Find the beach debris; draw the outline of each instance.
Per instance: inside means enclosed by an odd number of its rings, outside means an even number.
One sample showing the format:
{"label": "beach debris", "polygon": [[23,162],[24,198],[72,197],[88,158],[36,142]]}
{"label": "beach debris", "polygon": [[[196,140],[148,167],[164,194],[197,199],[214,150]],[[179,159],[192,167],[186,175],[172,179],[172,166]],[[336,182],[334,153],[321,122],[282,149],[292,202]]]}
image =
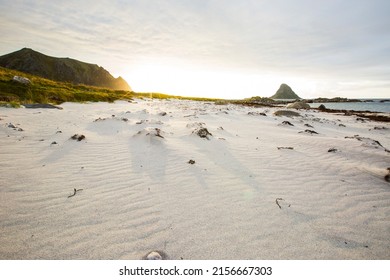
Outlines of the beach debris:
{"label": "beach debris", "polygon": [[[114,116],[116,115],[112,115],[112,119],[116,120],[120,120],[126,122],[128,122],[128,118],[118,118]],[[94,122],[105,121],[109,118],[102,118],[100,117],[96,119],[95,118]]]}
{"label": "beach debris", "polygon": [[362,137],[358,135],[353,135],[355,136],[346,136],[345,139],[355,139],[364,143],[363,146],[372,147],[377,148],[375,149],[381,148],[385,150],[383,151],[390,153],[390,150],[386,149],[379,141],[366,137]]}
{"label": "beach debris", "polygon": [[21,131],[19,132],[24,131],[23,129],[17,126],[18,125],[20,124],[15,125],[11,123],[7,123],[7,125],[6,123],[7,127],[12,129],[16,131]]}
{"label": "beach debris", "polygon": [[80,141],[84,140],[86,137],[83,135],[75,134],[69,139]]}
{"label": "beach debris", "polygon": [[390,167],[386,169],[388,170],[388,174],[384,176],[385,181],[390,182]]}
{"label": "beach debris", "polygon": [[77,192],[84,190],[82,189],[78,189],[74,188],[73,192],[74,190],[73,194],[69,195],[68,198],[75,196]]}
{"label": "beach debris", "polygon": [[102,118],[100,117],[96,119],[95,118],[94,122],[103,121],[107,119],[108,118]]}
{"label": "beach debris", "polygon": [[285,200],[282,198],[276,198],[275,202],[279,208],[280,209],[282,209],[281,204],[280,206],[279,201]]}
{"label": "beach debris", "polygon": [[213,136],[212,135],[207,129],[207,128],[202,127],[200,128],[199,128],[193,131],[193,133],[197,134],[198,136],[202,138],[207,138],[205,139],[210,140],[209,137],[209,136]]}
{"label": "beach debris", "polygon": [[315,134],[319,134],[319,133],[313,130],[306,129],[306,130],[298,132],[301,133],[303,133],[312,134],[310,135]]}
{"label": "beach debris", "polygon": [[195,164],[195,160],[190,159],[188,162],[188,164]]}
{"label": "beach debris", "polygon": [[306,124],[303,125],[310,128],[315,128],[311,125],[306,123]]}
{"label": "beach debris", "polygon": [[341,127],[345,127],[347,126],[341,123],[337,126]]}
{"label": "beach debris", "polygon": [[248,115],[257,116],[267,116],[266,113],[262,112],[248,112]]}
{"label": "beach debris", "polygon": [[278,150],[285,149],[293,150],[295,148],[291,147],[277,147]]}
{"label": "beach debris", "polygon": [[[165,138],[161,135],[161,129],[157,128],[154,128],[155,134],[153,135],[161,138]],[[151,134],[150,133],[150,132],[146,134],[147,135]]]}
{"label": "beach debris", "polygon": [[56,145],[59,144],[55,141],[54,141],[50,144],[52,145]]}
{"label": "beach debris", "polygon": [[160,114],[158,115],[163,116],[167,115],[167,113],[163,111],[163,112],[158,113]]}
{"label": "beach debris", "polygon": [[330,148],[329,150],[328,148],[328,152],[336,152],[339,150],[335,148]]}
{"label": "beach debris", "polygon": [[56,134],[59,134],[63,132],[59,130],[60,131],[56,131]]}
{"label": "beach debris", "polygon": [[167,260],[168,258],[167,254],[165,252],[161,251],[151,251],[142,258],[144,260]]}
{"label": "beach debris", "polygon": [[357,116],[356,121],[365,122],[366,120],[364,118],[358,117]]}
{"label": "beach debris", "polygon": [[145,123],[154,124],[160,125],[164,124],[162,121],[158,120],[148,120],[142,119],[144,120],[141,120],[135,123],[137,124],[141,124]]}
{"label": "beach debris", "polygon": [[156,136],[160,138],[165,139],[165,137],[163,135],[164,132],[159,128],[146,128],[148,129],[144,129],[137,132],[134,136],[138,135],[151,136]]}
{"label": "beach debris", "polygon": [[202,122],[195,122],[193,123],[189,123],[185,126],[188,128],[201,127],[204,127],[202,126],[206,124]]}
{"label": "beach debris", "polygon": [[22,104],[25,108],[32,109],[57,109],[62,110],[63,108],[59,106],[51,104]]}
{"label": "beach debris", "polygon": [[280,124],[285,125],[294,126],[291,122],[287,121],[284,121]]}
{"label": "beach debris", "polygon": [[197,134],[199,137],[204,138],[205,138],[210,141],[209,136],[212,136],[212,134],[208,131],[206,127],[204,127],[205,123],[200,122],[196,122],[194,123],[190,123],[185,126],[188,128],[194,128],[195,126],[195,130],[193,130],[192,134]]}
{"label": "beach debris", "polygon": [[[377,130],[386,130],[390,128],[388,128],[383,126],[381,127],[375,127],[372,129]],[[371,131],[371,129],[368,130]]]}

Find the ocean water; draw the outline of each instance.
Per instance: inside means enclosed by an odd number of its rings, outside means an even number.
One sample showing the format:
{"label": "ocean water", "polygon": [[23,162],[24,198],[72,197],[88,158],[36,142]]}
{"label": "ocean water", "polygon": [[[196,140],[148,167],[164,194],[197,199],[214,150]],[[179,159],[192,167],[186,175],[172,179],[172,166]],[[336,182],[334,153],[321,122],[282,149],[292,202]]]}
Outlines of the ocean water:
{"label": "ocean water", "polygon": [[309,105],[313,108],[317,108],[322,104],[327,108],[330,109],[351,110],[362,111],[383,112],[390,113],[390,101],[383,102],[379,102],[383,99],[376,99],[372,101],[374,102],[349,102],[329,103],[310,103]]}

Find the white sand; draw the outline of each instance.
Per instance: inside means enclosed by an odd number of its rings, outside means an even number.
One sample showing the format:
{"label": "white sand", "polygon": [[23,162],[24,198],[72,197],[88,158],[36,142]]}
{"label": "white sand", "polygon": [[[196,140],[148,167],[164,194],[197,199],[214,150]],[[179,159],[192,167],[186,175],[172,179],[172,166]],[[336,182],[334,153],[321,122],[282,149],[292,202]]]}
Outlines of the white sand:
{"label": "white sand", "polygon": [[[276,109],[258,108],[172,100],[137,100],[137,104],[127,102],[84,104],[63,103],[63,110],[49,109],[0,109],[0,259],[140,259],[150,252],[160,250],[174,259],[390,259],[390,184],[383,179],[390,164],[390,154],[367,139],[361,140],[345,138],[357,135],[379,141],[385,147],[390,149],[390,124],[368,121],[363,123],[352,116],[343,116],[312,111],[299,111],[304,117],[276,117],[272,114]],[[213,136],[208,140],[191,133],[202,124]],[[79,142],[68,138],[75,134],[85,135],[86,139]],[[248,112],[266,112],[268,116],[248,115]],[[317,131],[318,136],[300,132],[306,129]],[[295,126],[280,125],[285,120],[291,122]],[[10,123],[24,131],[19,131],[8,127]],[[293,147],[293,149],[277,149],[277,147]],[[331,148],[337,148],[337,152],[327,152]],[[74,188],[81,189],[73,197]],[[373,127],[387,127],[379,131]],[[196,164],[187,163],[191,158]]]}

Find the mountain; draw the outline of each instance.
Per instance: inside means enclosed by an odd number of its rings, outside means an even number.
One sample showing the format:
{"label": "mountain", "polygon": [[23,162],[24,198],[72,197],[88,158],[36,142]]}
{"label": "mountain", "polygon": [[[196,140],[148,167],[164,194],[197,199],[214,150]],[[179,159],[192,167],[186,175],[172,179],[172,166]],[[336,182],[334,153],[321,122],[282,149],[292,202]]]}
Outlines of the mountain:
{"label": "mountain", "polygon": [[6,55],[0,56],[0,66],[28,73],[52,80],[63,82],[69,82],[73,84],[82,84],[118,90],[122,90],[131,91],[131,88],[122,77],[114,78],[107,70],[95,64],[91,64],[68,58],[59,58],[48,56],[28,48],[24,48],[20,50]]}
{"label": "mountain", "polygon": [[280,87],[274,95],[269,98],[276,99],[302,99],[286,84],[281,84]]}

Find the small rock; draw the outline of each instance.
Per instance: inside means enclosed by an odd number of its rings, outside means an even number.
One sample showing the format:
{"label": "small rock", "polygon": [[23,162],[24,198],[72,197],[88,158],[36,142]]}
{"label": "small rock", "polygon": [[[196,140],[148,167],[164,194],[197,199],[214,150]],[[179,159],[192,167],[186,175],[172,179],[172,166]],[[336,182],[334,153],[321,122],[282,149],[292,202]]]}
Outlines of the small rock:
{"label": "small rock", "polygon": [[50,144],[53,145],[59,144],[55,141],[54,141]]}
{"label": "small rock", "polygon": [[13,79],[13,81],[23,84],[28,85],[26,84],[31,84],[31,82],[28,78],[19,76],[14,76]]}
{"label": "small rock", "polygon": [[320,110],[325,110],[328,108],[324,107],[326,106],[322,104],[317,108]]}
{"label": "small rock", "polygon": [[304,124],[304,126],[308,127],[313,128],[313,126],[309,124]]}
{"label": "small rock", "polygon": [[336,152],[339,151],[335,148],[331,148],[327,151],[330,152]]}
{"label": "small rock", "polygon": [[190,164],[195,164],[195,161],[191,159],[187,162]]}
{"label": "small rock", "polygon": [[167,254],[161,251],[152,251],[147,254],[147,255],[142,258],[145,260],[164,260],[168,259],[168,258]]}

